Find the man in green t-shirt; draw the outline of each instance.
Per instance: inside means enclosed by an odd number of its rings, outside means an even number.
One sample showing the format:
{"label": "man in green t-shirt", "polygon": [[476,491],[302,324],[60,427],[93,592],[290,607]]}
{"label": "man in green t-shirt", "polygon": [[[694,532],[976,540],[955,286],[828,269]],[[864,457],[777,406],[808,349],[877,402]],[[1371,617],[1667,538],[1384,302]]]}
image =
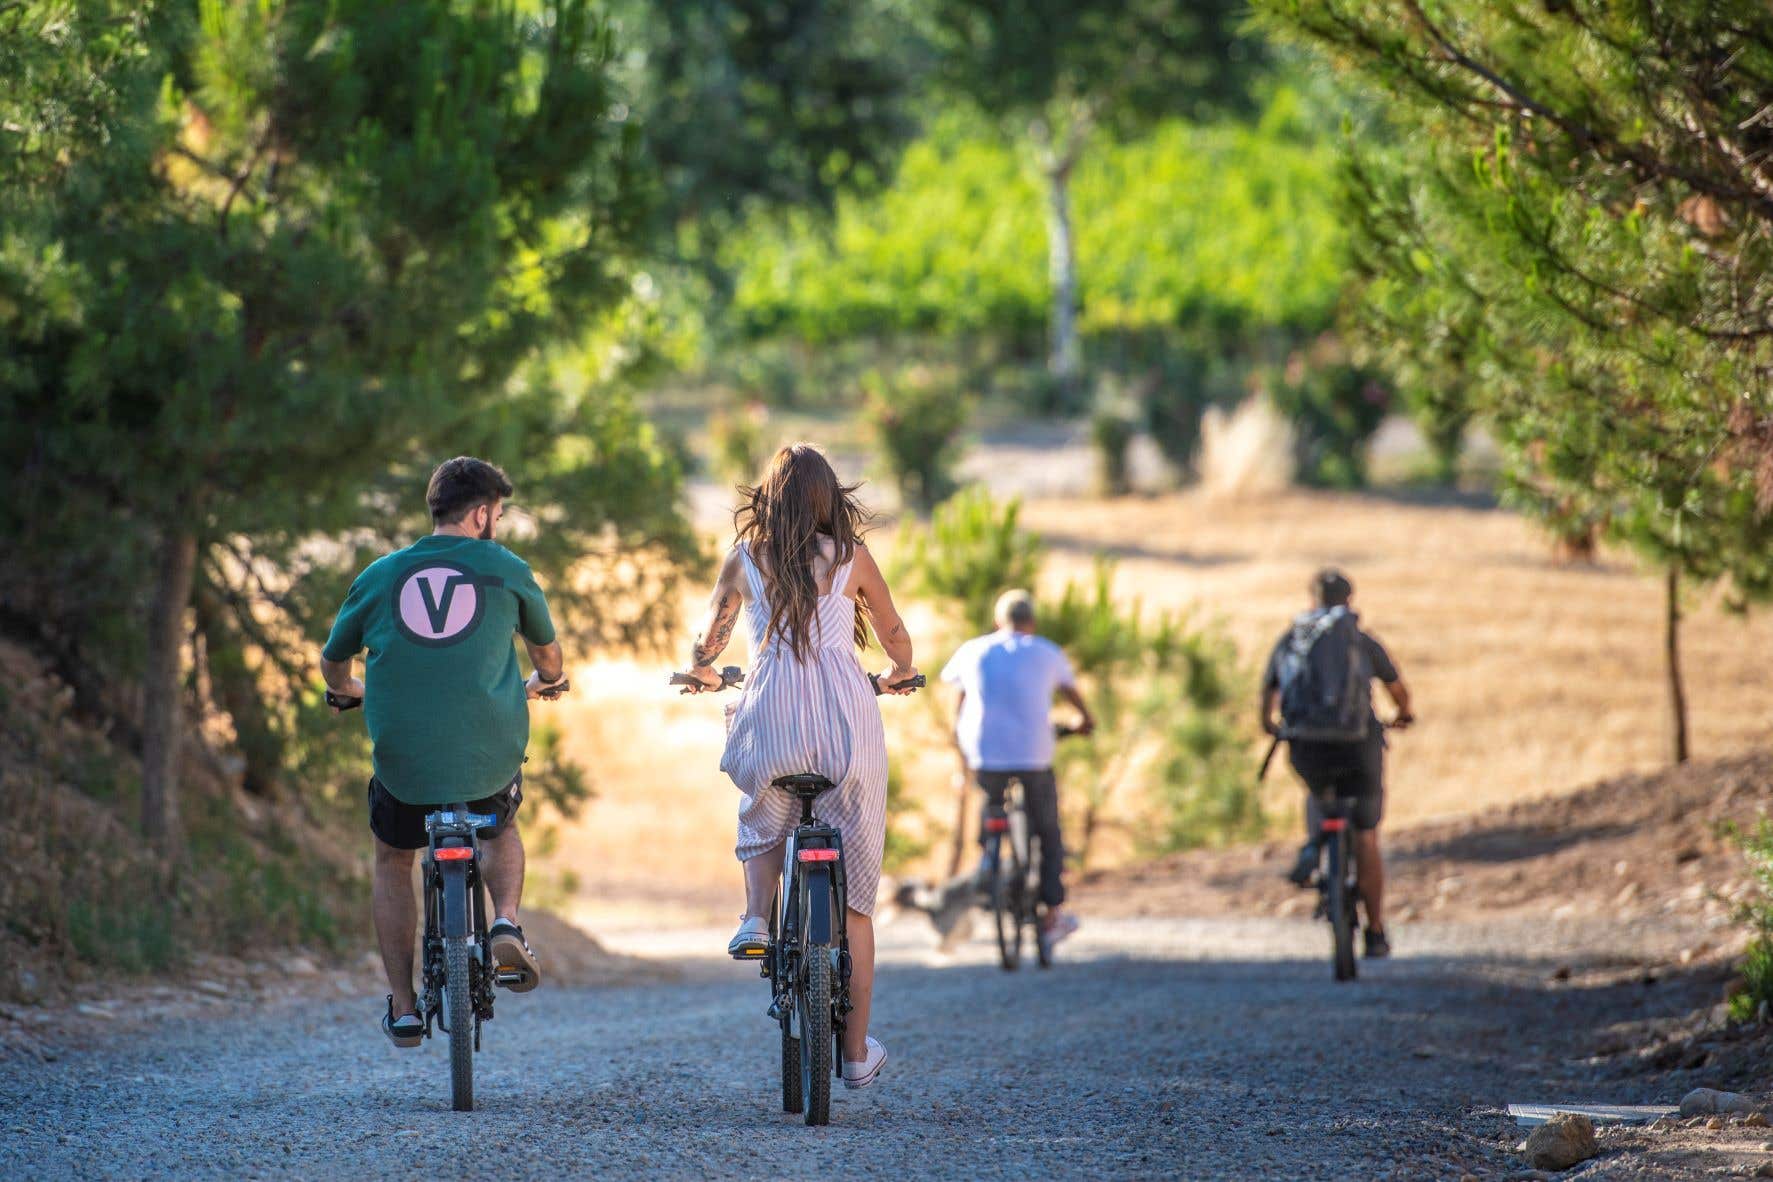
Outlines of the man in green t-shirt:
{"label": "man in green t-shirt", "polygon": [[[484,875],[496,918],[488,932],[498,967],[518,970],[514,991],[527,991],[539,983],[539,968],[517,923],[524,873],[524,853],[514,815],[521,800],[521,768],[529,732],[528,701],[565,682],[563,658],[544,596],[526,563],[492,540],[513,487],[502,470],[482,460],[457,456],[435,469],[426,492],[435,532],[371,564],[355,579],[322,652],[321,669],[328,688],[341,698],[361,698],[373,749],[374,774],[368,786],[369,818],[375,849],[373,917],[391,991],[382,1029],[396,1046],[419,1046],[423,1028],[413,987],[413,952],[417,914],[411,876],[415,852],[427,846],[424,817],[444,804],[467,801],[471,811],[497,817],[497,825],[480,831]],[[521,675],[512,636],[522,637],[535,671],[525,682]],[[364,679],[353,676],[354,658],[368,649]]]}

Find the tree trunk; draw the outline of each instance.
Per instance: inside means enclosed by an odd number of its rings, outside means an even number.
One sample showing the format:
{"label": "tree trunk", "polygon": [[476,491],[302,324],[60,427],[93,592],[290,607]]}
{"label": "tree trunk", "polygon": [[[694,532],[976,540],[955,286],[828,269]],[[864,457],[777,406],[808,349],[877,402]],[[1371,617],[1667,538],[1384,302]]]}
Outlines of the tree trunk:
{"label": "tree trunk", "polygon": [[1689,742],[1687,709],[1682,678],[1679,647],[1680,610],[1679,599],[1681,573],[1679,564],[1669,566],[1666,577],[1666,609],[1665,648],[1671,717],[1671,753],[1674,764],[1685,763],[1689,757]]}
{"label": "tree trunk", "polygon": [[264,703],[260,682],[246,661],[246,641],[228,614],[230,610],[206,584],[197,587],[194,599],[199,635],[203,638],[205,661],[214,701],[230,716],[234,726],[237,747],[244,762],[241,785],[251,795],[268,798],[276,796],[283,763],[283,742]]}
{"label": "tree trunk", "polygon": [[168,527],[160,542],[156,580],[149,614],[146,659],[143,683],[142,829],[145,837],[162,851],[175,847],[179,833],[178,802],[179,747],[182,724],[180,681],[185,613],[191,598],[197,539],[189,527]]}
{"label": "tree trunk", "polygon": [[1077,268],[1069,202],[1069,179],[1072,166],[1069,161],[1053,161],[1044,168],[1048,189],[1047,220],[1051,293],[1049,371],[1067,400],[1074,391],[1081,367],[1081,353],[1077,325],[1078,284]]}

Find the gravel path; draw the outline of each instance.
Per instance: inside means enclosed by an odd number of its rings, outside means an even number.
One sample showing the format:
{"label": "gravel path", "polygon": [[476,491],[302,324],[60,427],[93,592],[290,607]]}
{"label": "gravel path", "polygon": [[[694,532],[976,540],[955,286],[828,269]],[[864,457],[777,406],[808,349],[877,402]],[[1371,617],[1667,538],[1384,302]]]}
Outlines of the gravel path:
{"label": "gravel path", "polygon": [[795,1177],[839,1168],[861,1177],[1290,1177],[1335,1178],[1499,1176],[1512,1165],[1502,1103],[1569,1095],[1582,1070],[1566,1061],[1593,1016],[1579,996],[1543,991],[1544,964],[1507,957],[1512,935],[1495,927],[1412,927],[1400,958],[1373,966],[1353,988],[1330,983],[1323,928],[1295,920],[1103,920],[1088,924],[1053,972],[1002,973],[979,940],[940,960],[927,927],[909,918],[885,926],[876,1030],[893,1055],[879,1085],[865,1093],[835,1092],[831,1127],[811,1130],[777,1110],[775,1033],[762,1016],[766,988],[750,969],[709,959],[685,961],[674,980],[600,989],[545,988],[527,997],[503,997],[477,1065],[478,1112],[448,1112],[445,1044],[395,1053],[374,1028],[381,999],[323,1001],[235,1018],[187,1018],[118,1025],[108,1042],[69,1051],[52,1064],[15,1059],[0,1064],[0,1177],[615,1177]]}

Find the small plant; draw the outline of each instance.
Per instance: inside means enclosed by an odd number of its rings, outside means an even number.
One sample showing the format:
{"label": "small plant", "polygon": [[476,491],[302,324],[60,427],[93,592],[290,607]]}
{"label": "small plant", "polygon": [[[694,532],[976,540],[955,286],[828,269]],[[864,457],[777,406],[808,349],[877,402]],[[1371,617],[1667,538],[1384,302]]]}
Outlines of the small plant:
{"label": "small plant", "polygon": [[873,370],[864,378],[865,416],[905,505],[926,516],[953,493],[957,487],[952,471],[959,437],[970,415],[970,400],[951,369],[914,364],[888,376]]}
{"label": "small plant", "polygon": [[1390,392],[1372,373],[1341,360],[1339,345],[1322,342],[1308,351],[1295,354],[1280,373],[1267,383],[1268,393],[1276,408],[1291,422],[1294,430],[1296,475],[1304,483],[1321,487],[1356,488],[1365,485],[1367,477],[1367,447],[1392,405]]}
{"label": "small plant", "polygon": [[709,418],[708,429],[713,451],[712,467],[721,478],[736,483],[756,480],[765,458],[764,430],[767,420],[767,410],[762,404],[754,402],[716,412]]}
{"label": "small plant", "polygon": [[992,628],[992,609],[997,596],[1007,589],[1033,587],[1039,572],[1043,550],[1037,538],[1019,528],[1019,499],[999,505],[983,488],[973,488],[956,495],[937,510],[926,527],[908,527],[901,553],[905,556],[895,567],[895,577],[904,580],[913,592],[947,604],[969,635]]}
{"label": "small plant", "polygon": [[1130,447],[1136,433],[1136,426],[1130,417],[1116,407],[1106,406],[1097,411],[1092,420],[1092,439],[1097,455],[1099,489],[1103,495],[1113,497],[1124,496],[1131,491],[1129,460]]}
{"label": "small plant", "polygon": [[1765,1020],[1773,1009],[1773,820],[1763,816],[1751,830],[1727,822],[1722,830],[1742,850],[1755,882],[1756,890],[1753,898],[1738,906],[1736,918],[1750,928],[1752,935],[1746,947],[1742,969],[1745,988],[1729,999],[1730,1017],[1737,1021]]}

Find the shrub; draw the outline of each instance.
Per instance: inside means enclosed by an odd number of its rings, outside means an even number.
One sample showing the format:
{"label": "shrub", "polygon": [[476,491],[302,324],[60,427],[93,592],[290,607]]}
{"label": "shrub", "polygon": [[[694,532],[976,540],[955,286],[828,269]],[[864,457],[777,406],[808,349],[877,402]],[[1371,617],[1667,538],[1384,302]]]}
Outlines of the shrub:
{"label": "shrub", "polygon": [[710,416],[708,427],[713,453],[711,462],[714,470],[722,479],[737,483],[753,481],[757,478],[765,459],[764,429],[768,413],[760,403],[751,403],[741,406],[731,406]]}
{"label": "shrub", "polygon": [[1131,491],[1129,464],[1129,453],[1136,429],[1132,418],[1116,407],[1103,407],[1097,411],[1092,420],[1092,440],[1097,454],[1099,490],[1106,496],[1123,496]]}
{"label": "shrub", "polygon": [[1019,528],[1020,500],[998,505],[982,487],[961,492],[937,509],[926,527],[908,527],[900,551],[903,556],[895,565],[895,578],[904,581],[911,592],[940,602],[968,634],[991,628],[994,601],[1005,589],[1035,586],[1043,552],[1038,539]]}
{"label": "shrub", "polygon": [[865,414],[882,455],[898,487],[903,504],[926,516],[956,490],[952,469],[959,437],[968,420],[970,400],[951,369],[913,364],[890,375],[875,370],[864,377]]}
{"label": "shrub", "polygon": [[1738,907],[1737,920],[1748,925],[1752,933],[1746,948],[1742,969],[1745,988],[1729,999],[1730,1016],[1737,1021],[1765,1020],[1773,1008],[1773,821],[1763,816],[1751,830],[1727,823],[1723,828],[1743,852],[1755,881],[1755,896]]}
{"label": "shrub", "polygon": [[1295,436],[1295,473],[1300,482],[1321,487],[1354,488],[1366,484],[1368,444],[1390,410],[1390,393],[1372,372],[1342,361],[1339,346],[1326,340],[1309,350],[1294,353],[1280,373],[1271,375],[1265,385],[1276,408],[1292,423]]}

